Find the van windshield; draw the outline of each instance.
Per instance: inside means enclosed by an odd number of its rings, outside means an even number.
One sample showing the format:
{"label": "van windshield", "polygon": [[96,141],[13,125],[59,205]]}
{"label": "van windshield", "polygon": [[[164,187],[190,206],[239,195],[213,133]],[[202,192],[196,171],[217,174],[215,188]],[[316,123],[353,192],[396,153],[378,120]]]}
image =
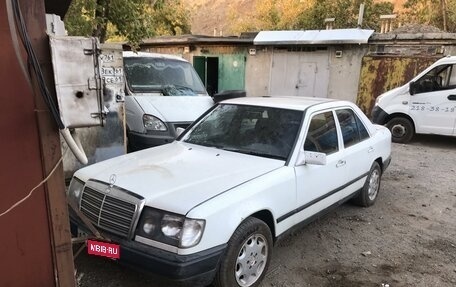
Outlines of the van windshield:
{"label": "van windshield", "polygon": [[127,84],[130,90],[135,93],[161,92],[164,96],[194,96],[198,94],[205,94],[206,92],[201,80],[190,63],[178,60],[162,58],[142,57],[125,57],[124,62],[125,72]]}

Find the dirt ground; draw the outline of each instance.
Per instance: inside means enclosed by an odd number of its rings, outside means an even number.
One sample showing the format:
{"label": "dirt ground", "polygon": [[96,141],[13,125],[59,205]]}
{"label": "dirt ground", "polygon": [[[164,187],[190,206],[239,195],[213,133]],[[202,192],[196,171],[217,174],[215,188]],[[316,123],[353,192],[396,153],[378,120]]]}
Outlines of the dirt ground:
{"label": "dirt ground", "polygon": [[[456,138],[432,136],[418,136],[410,145],[393,144],[392,164],[383,176],[381,190],[375,205],[369,208],[361,208],[348,204],[343,205],[331,213],[285,238],[274,250],[273,260],[262,286],[288,287],[301,286],[355,287],[360,286],[456,286]],[[152,287],[165,286],[154,277],[120,266],[112,261],[82,254],[74,261],[80,287],[112,287],[116,286],[137,287],[145,286]]]}

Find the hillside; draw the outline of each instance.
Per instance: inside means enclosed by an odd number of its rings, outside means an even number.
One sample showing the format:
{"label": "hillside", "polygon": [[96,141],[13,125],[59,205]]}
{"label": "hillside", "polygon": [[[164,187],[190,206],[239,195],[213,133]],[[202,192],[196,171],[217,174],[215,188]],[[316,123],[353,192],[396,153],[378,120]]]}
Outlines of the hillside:
{"label": "hillside", "polygon": [[246,17],[250,12],[255,10],[255,5],[258,0],[228,0],[230,1],[222,0],[181,0],[190,7],[192,15],[192,34],[197,35],[222,35],[226,36],[231,34],[230,28],[230,11],[237,17]]}
{"label": "hillside", "polygon": [[[192,15],[192,34],[197,35],[222,35],[227,36],[233,34],[230,30],[230,17],[249,17],[255,9],[257,2],[262,0],[182,0],[183,3],[190,8]],[[387,1],[395,4],[395,10],[400,9],[406,0],[378,0],[378,2]]]}

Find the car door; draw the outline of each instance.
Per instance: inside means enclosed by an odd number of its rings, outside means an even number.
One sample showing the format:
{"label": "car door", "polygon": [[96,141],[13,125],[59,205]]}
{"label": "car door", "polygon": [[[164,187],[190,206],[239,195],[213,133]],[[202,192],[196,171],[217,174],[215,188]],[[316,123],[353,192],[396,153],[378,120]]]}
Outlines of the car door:
{"label": "car door", "polygon": [[364,124],[353,109],[347,107],[335,110],[336,116],[339,124],[340,132],[342,136],[344,155],[344,159],[348,173],[346,177],[346,184],[347,192],[355,192],[360,189],[363,185],[373,162],[375,158],[374,146],[371,141],[370,136]]}
{"label": "car door", "polygon": [[305,138],[301,148],[305,151],[321,152],[326,154],[326,165],[319,165],[307,164],[295,167],[297,191],[297,207],[295,211],[296,217],[296,222],[300,222],[308,218],[336,202],[345,196],[340,191],[346,180],[347,173],[343,150],[341,150],[341,141],[339,133],[336,126],[335,113],[331,111],[318,112],[311,115]]}
{"label": "car door", "polygon": [[420,78],[411,85],[411,97],[409,105],[409,112],[415,123],[415,128],[417,133],[432,133],[446,135],[452,135],[454,131],[456,119],[456,65],[441,65],[434,68]]}

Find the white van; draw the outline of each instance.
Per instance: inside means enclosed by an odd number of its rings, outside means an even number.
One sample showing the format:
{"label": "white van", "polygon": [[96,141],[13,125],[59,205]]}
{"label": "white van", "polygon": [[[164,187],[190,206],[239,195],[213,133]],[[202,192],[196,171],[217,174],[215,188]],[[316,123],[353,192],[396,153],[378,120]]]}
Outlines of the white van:
{"label": "white van", "polygon": [[456,136],[456,56],[448,56],[437,61],[414,78],[408,83],[402,86],[389,91],[379,96],[372,111],[372,122],[379,124],[384,124],[391,130],[393,142],[405,143],[411,140],[414,134],[434,134]]}
{"label": "white van", "polygon": [[208,95],[202,82],[192,65],[188,61],[176,56],[162,54],[139,52],[124,52],[123,55],[126,84],[125,108],[127,128],[128,146],[130,151],[142,149],[171,142],[175,139],[177,128],[185,128],[214,104],[212,98]]}

